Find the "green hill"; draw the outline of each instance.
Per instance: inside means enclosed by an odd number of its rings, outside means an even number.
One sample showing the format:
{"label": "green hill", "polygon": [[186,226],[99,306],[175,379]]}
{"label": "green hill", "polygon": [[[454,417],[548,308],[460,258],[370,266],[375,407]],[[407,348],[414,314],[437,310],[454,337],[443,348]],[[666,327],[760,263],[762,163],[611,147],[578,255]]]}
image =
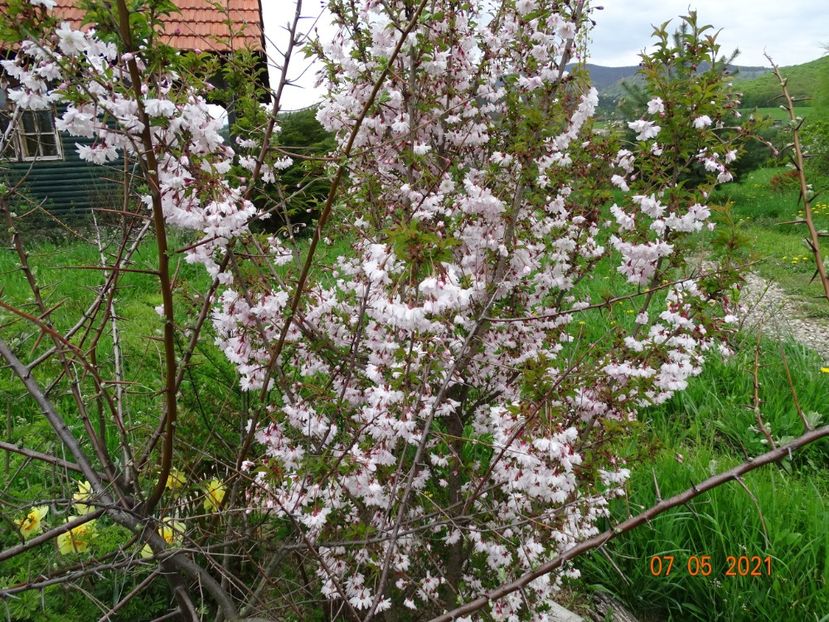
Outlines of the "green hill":
{"label": "green hill", "polygon": [[[809,62],[781,68],[781,72],[788,80],[788,86],[793,97],[809,99],[798,104],[802,106],[815,105],[814,98],[819,97],[829,97],[829,55]],[[735,87],[743,93],[743,107],[748,108],[776,107],[782,102],[779,98],[781,93],[778,81],[773,75],[769,73],[750,80],[735,78]]]}

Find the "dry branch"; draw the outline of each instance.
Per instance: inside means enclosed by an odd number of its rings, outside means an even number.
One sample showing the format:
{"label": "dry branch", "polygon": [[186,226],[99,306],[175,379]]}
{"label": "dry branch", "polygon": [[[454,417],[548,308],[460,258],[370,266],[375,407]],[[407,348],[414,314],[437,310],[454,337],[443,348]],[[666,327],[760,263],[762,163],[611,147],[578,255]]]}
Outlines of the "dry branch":
{"label": "dry branch", "polygon": [[787,81],[782,75],[779,68],[768,54],[764,55],[770,62],[774,76],[778,79],[782,94],[786,102],[784,106],[789,116],[789,120],[792,125],[793,143],[793,160],[798,176],[800,187],[800,194],[804,209],[804,222],[807,227],[809,235],[809,243],[815,262],[817,273],[820,278],[824,296],[829,302],[829,279],[820,248],[819,234],[814,223],[812,207],[809,195],[811,191],[806,180],[804,166],[804,158],[799,133],[799,129],[802,122],[795,114],[795,103],[788,90]]}

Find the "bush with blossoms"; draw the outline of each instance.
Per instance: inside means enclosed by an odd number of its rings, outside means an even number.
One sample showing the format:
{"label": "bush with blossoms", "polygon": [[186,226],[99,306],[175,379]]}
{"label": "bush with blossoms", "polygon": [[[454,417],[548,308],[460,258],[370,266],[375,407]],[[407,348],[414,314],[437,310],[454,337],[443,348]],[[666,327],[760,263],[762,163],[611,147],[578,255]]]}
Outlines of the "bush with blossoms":
{"label": "bush with blossoms", "polygon": [[[107,28],[78,30],[49,16],[50,1],[15,4],[27,38],[1,67],[14,83],[8,97],[20,111],[60,106],[58,130],[93,141],[78,147],[78,156],[96,165],[126,158],[138,168],[115,266],[128,266],[139,244],[155,244],[160,258],[151,276],[159,294],[163,363],[150,425],[126,427],[116,384],[105,381],[109,362],[94,361],[65,334],[44,328],[45,350],[58,366],[28,374],[25,347],[1,349],[81,470],[90,512],[72,518],[70,535],[86,516],[133,532],[116,555],[123,565],[100,559],[101,572],[123,572],[155,561],[163,570],[179,612],[215,607],[226,620],[290,610],[297,620],[319,614],[346,619],[428,619],[502,585],[594,535],[611,498],[623,494],[628,470],[616,454],[642,412],[685,388],[711,350],[725,352],[734,272],[728,265],[702,273],[692,250],[695,233],[714,227],[708,193],[729,180],[746,131],[733,115],[738,103],[726,82],[716,40],[691,14],[679,39],[657,28],[655,50],[642,58],[650,99],[624,135],[593,123],[598,94],[579,65],[595,13],[586,1],[330,0],[335,35],[324,42],[298,36],[299,7],[282,67],[301,49],[319,57],[326,94],[316,117],[338,140],[326,162],[332,188],[311,237],[297,236],[287,216],[292,189],[279,185],[291,151],[279,141],[278,115],[287,68],[269,116],[228,144],[204,99],[210,90],[190,60],[170,65],[171,51],[130,31],[129,9],[150,16],[142,23],[152,32],[161,2],[117,6],[119,18]],[[201,352],[219,349],[236,376],[233,441],[212,447],[213,472],[200,459],[187,465],[179,424],[206,431],[209,422],[178,421],[194,384],[182,381]],[[567,566],[485,606],[483,620],[545,619],[564,577],[578,575]],[[182,256],[206,270],[213,283],[198,298],[186,297],[170,266],[170,237],[191,232]],[[91,425],[60,427],[71,412],[85,423],[92,395],[112,414],[115,443],[100,444]],[[105,327],[120,272],[112,270],[82,323]],[[286,214],[288,226],[275,236],[258,233],[252,223],[276,211]],[[54,381],[75,398],[56,405],[42,388]],[[45,513],[34,512],[39,531],[58,528]],[[17,316],[40,327],[37,313]],[[324,252],[335,238],[343,253]]]}

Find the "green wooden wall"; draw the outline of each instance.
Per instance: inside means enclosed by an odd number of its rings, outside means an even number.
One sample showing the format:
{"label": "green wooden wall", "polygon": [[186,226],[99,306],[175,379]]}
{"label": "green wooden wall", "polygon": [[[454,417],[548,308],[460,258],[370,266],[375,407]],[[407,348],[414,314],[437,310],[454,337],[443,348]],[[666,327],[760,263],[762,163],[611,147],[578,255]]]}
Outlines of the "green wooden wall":
{"label": "green wooden wall", "polygon": [[20,190],[33,199],[39,201],[46,200],[45,207],[57,215],[87,211],[93,208],[107,208],[118,209],[121,205],[122,190],[119,181],[123,176],[123,161],[116,161],[104,166],[94,165],[81,160],[77,154],[76,144],[91,144],[90,140],[76,137],[60,132],[64,160],[43,160],[31,162],[0,160],[0,177],[8,184],[16,184],[20,179],[25,178]]}

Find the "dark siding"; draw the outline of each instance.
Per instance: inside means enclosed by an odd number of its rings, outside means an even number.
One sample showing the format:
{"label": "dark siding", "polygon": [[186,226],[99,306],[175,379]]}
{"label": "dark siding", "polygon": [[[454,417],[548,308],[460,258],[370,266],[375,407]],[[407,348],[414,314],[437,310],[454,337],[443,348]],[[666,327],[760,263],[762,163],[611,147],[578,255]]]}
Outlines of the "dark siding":
{"label": "dark siding", "polygon": [[55,214],[64,214],[71,212],[86,211],[94,207],[119,208],[122,194],[120,184],[116,182],[123,177],[123,161],[117,161],[105,166],[99,166],[80,160],[77,154],[76,144],[90,144],[91,140],[75,137],[61,133],[64,160],[46,160],[30,162],[0,161],[0,175],[10,184],[16,184],[23,176],[27,177],[20,189],[37,201],[46,200],[45,207]]}

